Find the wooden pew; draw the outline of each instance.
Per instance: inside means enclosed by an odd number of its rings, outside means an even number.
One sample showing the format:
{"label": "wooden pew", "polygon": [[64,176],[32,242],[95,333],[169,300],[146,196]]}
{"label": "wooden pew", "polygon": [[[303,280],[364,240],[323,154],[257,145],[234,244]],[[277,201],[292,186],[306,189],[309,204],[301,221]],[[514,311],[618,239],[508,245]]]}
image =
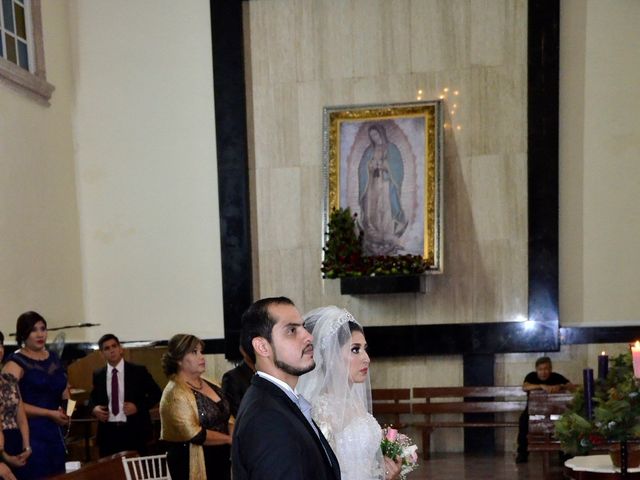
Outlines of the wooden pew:
{"label": "wooden pew", "polygon": [[124,452],[120,452],[111,456],[102,458],[95,462],[83,466],[78,470],[71,472],[50,477],[49,480],[103,480],[107,479],[112,480],[126,480],[126,476],[123,468],[122,457],[130,458],[139,456],[137,452],[129,451]]}
{"label": "wooden pew", "polygon": [[412,423],[412,426],[419,428],[422,433],[423,447],[423,455],[425,459],[429,458],[430,446],[430,434],[437,428],[475,428],[486,427],[495,428],[518,427],[518,420],[501,420],[489,419],[477,421],[468,421],[463,418],[456,420],[439,420],[433,417],[441,414],[494,413],[523,412],[525,407],[526,395],[521,386],[481,386],[477,387],[447,387],[413,388],[412,410],[413,414],[420,414],[425,416],[425,421]]}
{"label": "wooden pew", "polygon": [[547,478],[550,466],[550,452],[561,451],[560,443],[555,437],[555,423],[562,413],[566,411],[569,404],[573,398],[573,394],[564,392],[550,394],[540,390],[535,390],[530,392],[528,401],[529,427],[527,439],[529,452],[543,452],[543,477]]}
{"label": "wooden pew", "polygon": [[[400,415],[411,413],[411,405],[410,400],[412,391],[408,388],[385,388],[383,389],[372,389],[372,408],[373,414],[381,425],[393,426],[395,429],[407,427],[401,422]],[[389,418],[391,421],[387,421]]]}

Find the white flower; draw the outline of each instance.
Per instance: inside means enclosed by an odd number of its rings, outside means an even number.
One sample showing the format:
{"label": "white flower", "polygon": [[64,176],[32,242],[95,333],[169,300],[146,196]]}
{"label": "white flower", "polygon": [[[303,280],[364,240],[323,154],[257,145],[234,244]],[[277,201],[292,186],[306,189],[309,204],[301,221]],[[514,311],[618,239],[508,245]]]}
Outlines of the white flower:
{"label": "white flower", "polygon": [[417,445],[410,445],[412,446],[405,447],[403,448],[402,453],[402,457],[411,457],[417,450]]}

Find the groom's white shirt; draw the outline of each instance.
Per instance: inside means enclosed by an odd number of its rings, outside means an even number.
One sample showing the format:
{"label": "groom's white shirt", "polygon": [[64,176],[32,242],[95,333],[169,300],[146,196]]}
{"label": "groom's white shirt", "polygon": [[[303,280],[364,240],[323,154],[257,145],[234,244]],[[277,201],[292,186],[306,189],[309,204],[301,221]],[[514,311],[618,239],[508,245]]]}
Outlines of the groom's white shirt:
{"label": "groom's white shirt", "polygon": [[291,388],[287,383],[277,378],[266,373],[261,371],[257,371],[256,374],[265,379],[269,381],[277,386],[286,393],[290,398],[293,394],[292,400],[296,403],[299,395],[296,390]]}

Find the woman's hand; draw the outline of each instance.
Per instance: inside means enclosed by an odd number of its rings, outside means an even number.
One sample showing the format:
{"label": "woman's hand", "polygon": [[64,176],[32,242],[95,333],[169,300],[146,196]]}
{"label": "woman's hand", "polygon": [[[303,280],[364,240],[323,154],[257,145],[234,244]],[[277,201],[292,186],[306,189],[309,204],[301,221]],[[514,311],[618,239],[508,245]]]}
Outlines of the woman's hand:
{"label": "woman's hand", "polygon": [[26,464],[27,459],[29,458],[32,453],[32,450],[30,446],[27,446],[23,451],[23,452],[16,456],[21,460],[23,460]]}
{"label": "woman's hand", "polygon": [[5,463],[9,464],[10,466],[17,467],[21,467],[25,465],[26,463],[26,459],[22,459],[19,455],[13,456],[15,455],[10,455],[5,452],[3,452],[2,456]]}
{"label": "woman's hand", "polygon": [[384,456],[385,480],[395,480],[399,478],[402,466],[402,461],[400,457],[398,457],[394,460]]}
{"label": "woman's hand", "polygon": [[61,426],[65,426],[69,424],[70,419],[62,409],[62,408],[57,409],[59,410],[49,410],[50,414],[49,413],[49,418],[57,424]]}

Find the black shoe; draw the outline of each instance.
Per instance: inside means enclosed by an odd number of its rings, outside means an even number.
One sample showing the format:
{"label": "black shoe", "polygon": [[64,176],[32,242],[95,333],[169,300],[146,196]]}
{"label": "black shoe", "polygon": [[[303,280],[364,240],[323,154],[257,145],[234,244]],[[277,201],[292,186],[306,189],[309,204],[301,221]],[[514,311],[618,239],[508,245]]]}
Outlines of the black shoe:
{"label": "black shoe", "polygon": [[527,454],[519,453],[516,458],[515,462],[517,463],[515,464],[527,463],[528,461],[528,456]]}

